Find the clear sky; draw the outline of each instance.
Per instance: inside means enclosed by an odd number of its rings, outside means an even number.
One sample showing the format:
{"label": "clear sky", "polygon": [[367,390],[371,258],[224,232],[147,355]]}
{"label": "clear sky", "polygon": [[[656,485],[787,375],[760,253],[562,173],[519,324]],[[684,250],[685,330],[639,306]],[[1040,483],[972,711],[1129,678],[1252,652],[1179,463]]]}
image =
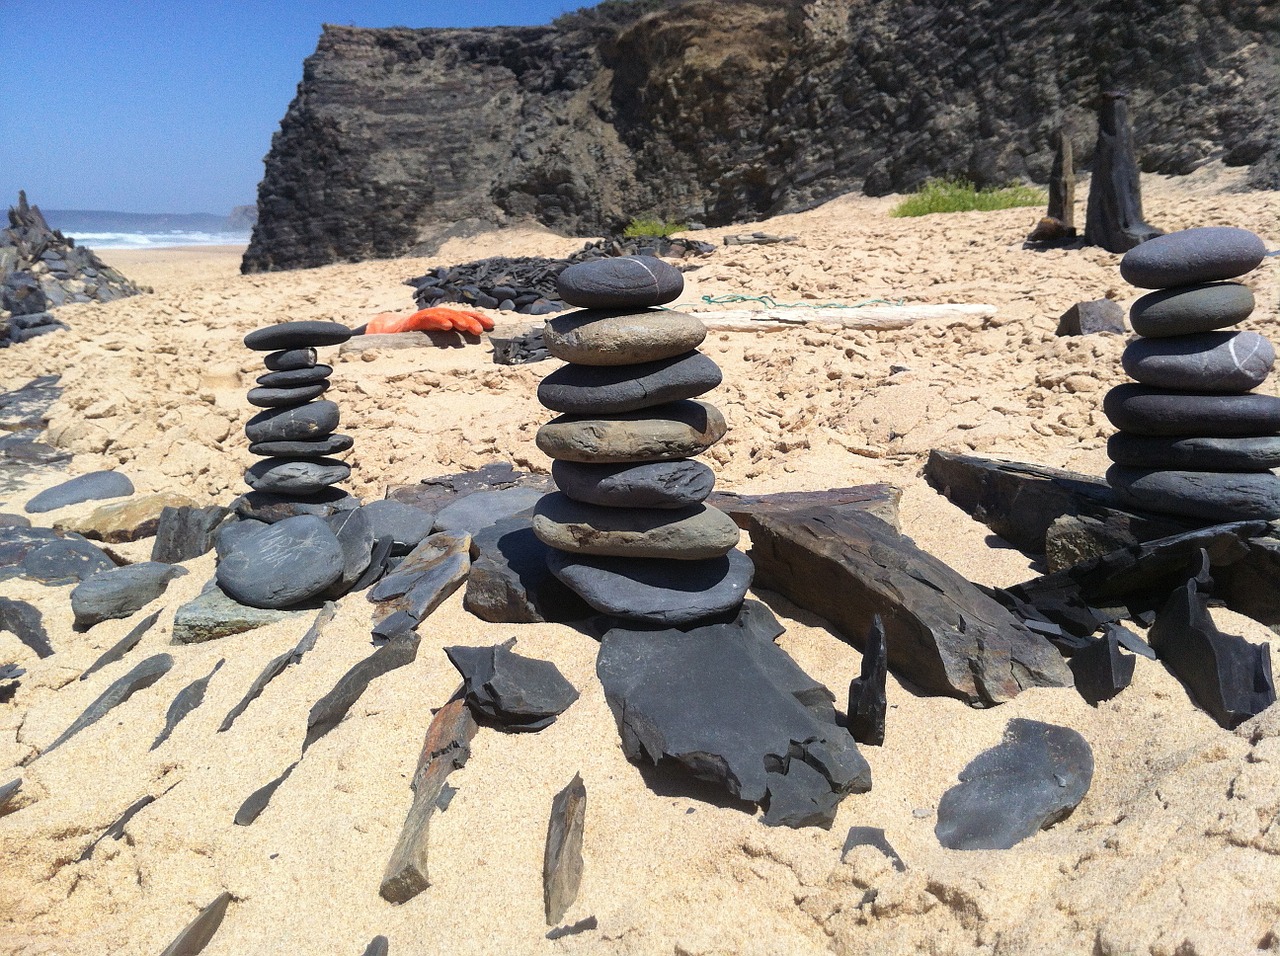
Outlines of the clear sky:
{"label": "clear sky", "polygon": [[300,81],[303,59],[314,51],[323,23],[363,26],[449,27],[546,24],[564,12],[595,5],[596,0],[0,0],[0,210],[16,202],[18,189],[26,189],[30,201],[49,209],[84,209],[158,213],[228,213],[234,206],[254,203],[270,141]]}

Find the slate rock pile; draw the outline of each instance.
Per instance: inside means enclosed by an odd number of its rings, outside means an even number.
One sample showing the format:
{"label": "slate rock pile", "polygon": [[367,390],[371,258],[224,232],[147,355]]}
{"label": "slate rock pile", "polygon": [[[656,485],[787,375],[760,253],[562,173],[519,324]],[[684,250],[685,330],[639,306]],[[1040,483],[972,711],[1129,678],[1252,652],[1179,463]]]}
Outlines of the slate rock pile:
{"label": "slate rock pile", "polygon": [[537,394],[543,405],[561,415],[538,430],[537,445],[553,460],[552,475],[560,491],[543,496],[535,508],[533,531],[551,550],[546,561],[553,574],[600,613],[670,627],[688,626],[737,611],[752,577],[752,562],[736,548],[740,532],[731,517],[703,503],[715,484],[711,468],[693,459],[723,437],[727,425],[715,406],[695,399],[721,383],[719,367],[696,349],[707,333],[696,317],[654,308],[679,297],[684,279],[675,267],[651,257],[622,257],[585,262],[563,270],[557,283],[563,301],[583,309],[551,319],[543,333],[549,351],[569,363],[542,380]]}
{"label": "slate rock pile", "polygon": [[1267,251],[1261,239],[1245,229],[1207,226],[1153,238],[1126,253],[1120,267],[1122,276],[1133,285],[1154,290],[1131,306],[1130,322],[1137,336],[1124,351],[1123,368],[1136,381],[1118,386],[1106,395],[1104,412],[1119,432],[1108,441],[1108,484],[1131,505],[1152,511],[1215,522],[1280,517],[1280,480],[1270,470],[1280,466],[1280,398],[1253,392],[1270,374],[1276,355],[1270,341],[1255,332],[1232,329],[1252,314],[1255,299],[1249,287],[1234,281],[1258,267]]}

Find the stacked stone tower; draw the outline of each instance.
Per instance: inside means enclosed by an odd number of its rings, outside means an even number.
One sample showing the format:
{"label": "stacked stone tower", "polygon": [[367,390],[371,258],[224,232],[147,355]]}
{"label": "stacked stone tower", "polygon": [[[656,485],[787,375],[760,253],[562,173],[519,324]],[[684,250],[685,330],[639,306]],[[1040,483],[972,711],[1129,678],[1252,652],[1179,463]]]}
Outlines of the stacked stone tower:
{"label": "stacked stone tower", "polygon": [[543,335],[550,354],[569,363],[544,379],[537,393],[543,405],[561,415],[538,430],[537,447],[554,460],[552,474],[559,490],[540,499],[532,525],[539,539],[552,548],[548,564],[554,575],[600,612],[654,625],[686,627],[736,612],[752,579],[752,563],[736,547],[740,533],[728,515],[703,503],[715,484],[711,468],[693,459],[723,437],[727,425],[715,406],[694,399],[720,384],[722,374],[714,362],[696,350],[707,329],[694,316],[655,308],[678,298],[684,286],[681,272],[657,258],[636,256],[586,261],[563,270],[558,283],[562,300],[581,309],[549,320]]}
{"label": "stacked stone tower", "polygon": [[1280,479],[1270,471],[1280,466],[1280,398],[1251,392],[1266,380],[1276,357],[1270,341],[1253,331],[1230,331],[1254,311],[1254,297],[1248,286],[1231,281],[1257,268],[1266,252],[1262,239],[1247,230],[1225,227],[1189,229],[1150,240],[1125,253],[1120,272],[1130,284],[1155,291],[1141,297],[1132,307],[1129,320],[1138,336],[1127,347],[1122,358],[1124,369],[1136,382],[1119,385],[1105,397],[1104,412],[1119,432],[1110,439],[1108,482],[1128,503],[1145,509],[1213,522],[1280,517]]}

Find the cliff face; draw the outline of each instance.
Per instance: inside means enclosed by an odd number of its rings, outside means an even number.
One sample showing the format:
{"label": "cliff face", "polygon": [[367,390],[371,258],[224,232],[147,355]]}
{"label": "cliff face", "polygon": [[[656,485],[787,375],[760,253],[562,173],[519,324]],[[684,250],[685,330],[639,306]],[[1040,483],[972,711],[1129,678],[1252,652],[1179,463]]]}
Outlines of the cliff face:
{"label": "cliff face", "polygon": [[1255,186],[1280,187],[1280,1],[1170,0],[755,0],[609,0],[546,27],[457,30],[326,28],[273,143],[258,197],[259,220],[242,267],[249,272],[431,250],[449,235],[527,218],[564,232],[596,233],[646,214],[719,225],[804,208],[853,189],[878,194],[911,189],[931,175],[961,175],[985,186],[1023,177],[1043,181],[1051,164],[1050,132],[1064,119],[1071,124],[1077,165],[1089,166],[1095,137],[1094,104],[1102,88],[1128,88],[1140,160],[1147,172],[1186,173],[1211,157],[1250,167]]}

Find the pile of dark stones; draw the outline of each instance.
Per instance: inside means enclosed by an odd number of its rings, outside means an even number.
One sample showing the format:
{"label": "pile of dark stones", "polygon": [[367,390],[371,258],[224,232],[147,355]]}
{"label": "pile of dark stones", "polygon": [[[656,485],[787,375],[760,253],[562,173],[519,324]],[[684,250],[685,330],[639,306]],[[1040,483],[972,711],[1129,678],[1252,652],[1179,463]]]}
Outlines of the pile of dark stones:
{"label": "pile of dark stones", "polygon": [[1138,336],[1124,349],[1122,365],[1135,382],[1118,386],[1105,397],[1104,411],[1119,432],[1108,441],[1108,454],[1114,463],[1106,478],[1118,495],[1133,507],[1205,521],[1229,521],[1280,517],[1280,479],[1270,470],[1280,466],[1280,398],[1253,392],[1272,371],[1276,351],[1266,338],[1253,331],[1231,330],[1254,312],[1254,296],[1246,285],[1233,281],[1258,267],[1267,251],[1261,239],[1249,231],[1231,227],[1205,227],[1152,238],[1126,253],[1120,264],[1122,276],[1133,285],[1154,290],[1132,305],[1129,322]]}
{"label": "pile of dark stones", "polygon": [[668,627],[690,626],[737,612],[753,574],[752,562],[736,548],[740,530],[728,515],[703,503],[715,484],[711,468],[692,459],[723,438],[727,426],[716,406],[693,399],[721,384],[720,368],[697,350],[707,331],[696,317],[656,308],[679,297],[684,280],[677,268],[652,257],[615,257],[584,262],[564,269],[557,283],[562,300],[581,309],[549,320],[543,334],[551,354],[569,363],[542,380],[537,393],[542,405],[561,415],[538,430],[537,446],[553,460],[552,475],[560,491],[543,496],[534,510],[533,531],[549,548],[548,565],[554,575],[597,611],[623,619]]}

